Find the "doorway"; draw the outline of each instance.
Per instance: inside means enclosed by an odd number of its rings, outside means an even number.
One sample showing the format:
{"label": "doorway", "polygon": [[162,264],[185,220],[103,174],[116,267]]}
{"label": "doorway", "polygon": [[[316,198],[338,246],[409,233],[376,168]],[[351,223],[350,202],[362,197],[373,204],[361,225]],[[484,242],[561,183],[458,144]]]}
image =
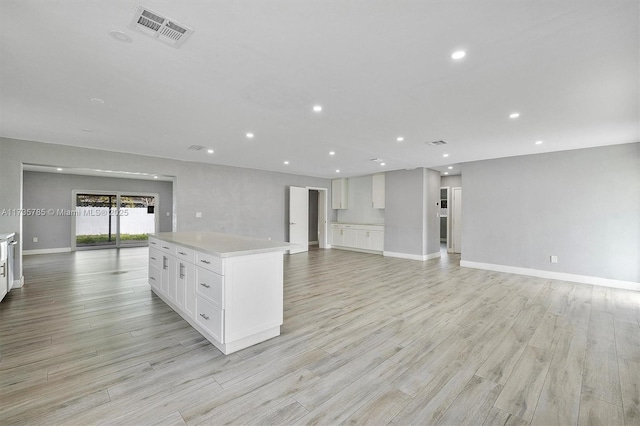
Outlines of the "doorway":
{"label": "doorway", "polygon": [[[297,187],[291,186],[289,189],[289,242],[298,245],[288,252],[292,254],[308,251],[310,242],[315,244],[314,237],[316,235],[317,243],[319,248],[327,248],[327,228],[328,206],[327,199],[328,189],[315,187]],[[310,197],[317,198],[317,202]],[[312,209],[317,211],[310,211]]]}
{"label": "doorway", "polygon": [[74,215],[72,219],[72,250],[107,248],[138,247],[148,245],[148,234],[158,232],[158,217],[155,210],[158,199],[158,194],[87,191],[73,191]]}

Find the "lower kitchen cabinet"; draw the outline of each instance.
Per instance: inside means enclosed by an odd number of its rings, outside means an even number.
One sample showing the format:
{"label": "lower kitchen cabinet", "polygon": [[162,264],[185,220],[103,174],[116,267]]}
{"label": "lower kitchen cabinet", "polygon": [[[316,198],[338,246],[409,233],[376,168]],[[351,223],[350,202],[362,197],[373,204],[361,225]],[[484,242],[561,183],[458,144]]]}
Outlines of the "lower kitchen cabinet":
{"label": "lower kitchen cabinet", "polygon": [[384,249],[384,225],[378,225],[356,224],[336,223],[331,223],[332,237],[332,247],[370,252],[382,253]]}

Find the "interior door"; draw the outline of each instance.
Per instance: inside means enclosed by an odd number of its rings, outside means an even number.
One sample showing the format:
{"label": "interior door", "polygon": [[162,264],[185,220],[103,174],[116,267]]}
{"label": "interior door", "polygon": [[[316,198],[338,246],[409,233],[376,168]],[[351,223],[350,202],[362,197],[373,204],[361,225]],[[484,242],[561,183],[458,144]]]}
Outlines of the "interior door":
{"label": "interior door", "polygon": [[289,242],[297,245],[296,247],[292,247],[289,252],[291,254],[308,251],[308,214],[309,192],[307,188],[297,187],[291,186],[289,190]]}
{"label": "interior door", "polygon": [[462,224],[461,214],[462,194],[462,188],[452,188],[452,208],[449,215],[452,215],[452,248],[454,253],[461,253]]}

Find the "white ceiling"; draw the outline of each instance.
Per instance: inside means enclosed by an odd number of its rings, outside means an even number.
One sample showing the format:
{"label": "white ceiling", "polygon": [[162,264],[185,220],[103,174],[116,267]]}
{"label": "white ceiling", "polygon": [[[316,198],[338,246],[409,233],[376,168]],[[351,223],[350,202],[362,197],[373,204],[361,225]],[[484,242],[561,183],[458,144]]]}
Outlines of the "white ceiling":
{"label": "white ceiling", "polygon": [[[460,163],[475,160],[640,141],[640,2],[636,0],[573,1],[505,0],[500,1],[310,0],[140,1],[143,5],[196,30],[178,50],[127,27],[138,2],[124,1],[0,0],[0,134],[6,137],[324,177],[363,175],[380,171],[420,167],[456,172]],[[108,34],[118,29],[131,37],[132,43],[118,42]],[[214,148],[214,155],[186,150],[193,144]],[[451,52],[462,49],[468,53],[462,61],[451,60]],[[429,147],[425,142],[444,139],[447,146]],[[385,159],[385,167],[369,161],[374,158]],[[324,107],[320,114],[311,111],[316,103]],[[522,115],[516,120],[507,118],[515,110]],[[102,98],[105,104],[92,103],[89,98]],[[249,131],[256,135],[251,141],[244,136]]]}

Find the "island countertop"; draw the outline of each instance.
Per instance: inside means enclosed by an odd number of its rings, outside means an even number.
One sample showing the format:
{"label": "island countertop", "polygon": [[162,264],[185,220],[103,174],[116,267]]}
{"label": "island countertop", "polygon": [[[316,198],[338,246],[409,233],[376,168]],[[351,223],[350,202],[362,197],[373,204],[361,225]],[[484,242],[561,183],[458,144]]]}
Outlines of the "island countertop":
{"label": "island countertop", "polygon": [[203,252],[224,258],[230,257],[289,250],[292,245],[288,243],[234,235],[214,232],[197,232],[165,232],[149,234],[150,237],[163,241],[180,245],[198,251]]}

